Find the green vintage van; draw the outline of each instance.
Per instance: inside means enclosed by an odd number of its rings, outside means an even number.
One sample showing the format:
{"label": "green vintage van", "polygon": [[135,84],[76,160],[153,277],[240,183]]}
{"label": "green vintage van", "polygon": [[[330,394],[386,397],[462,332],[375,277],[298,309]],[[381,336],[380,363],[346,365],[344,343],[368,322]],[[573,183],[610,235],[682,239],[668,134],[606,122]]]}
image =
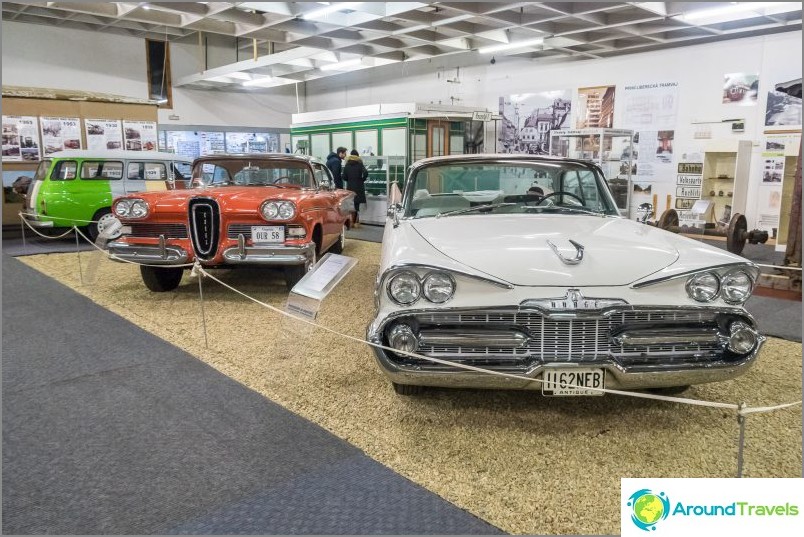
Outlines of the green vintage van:
{"label": "green vintage van", "polygon": [[31,226],[41,228],[56,228],[76,226],[85,228],[90,238],[94,240],[115,219],[111,212],[112,203],[115,198],[133,192],[189,188],[192,159],[171,153],[136,151],[88,151],[71,150],[53,153],[42,160],[28,188],[24,205],[23,216]]}

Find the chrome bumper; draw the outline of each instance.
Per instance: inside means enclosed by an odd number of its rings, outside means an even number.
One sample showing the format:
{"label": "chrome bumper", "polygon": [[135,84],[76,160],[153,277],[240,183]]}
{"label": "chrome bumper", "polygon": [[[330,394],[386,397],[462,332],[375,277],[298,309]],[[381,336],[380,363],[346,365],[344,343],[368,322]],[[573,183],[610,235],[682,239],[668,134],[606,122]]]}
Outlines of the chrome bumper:
{"label": "chrome bumper", "polygon": [[54,228],[54,221],[45,221],[39,220],[38,216],[23,213],[22,216],[31,227],[40,228]]}
{"label": "chrome bumper", "polygon": [[[475,366],[524,378],[518,379],[471,371],[434,363],[424,365],[405,363],[389,357],[388,352],[377,347],[372,347],[376,358],[384,374],[394,383],[438,387],[542,390],[540,380],[547,369],[588,368],[600,368],[606,371],[605,387],[620,390],[669,387],[724,381],[741,376],[754,363],[765,340],[763,336],[757,333],[757,344],[750,353],[735,361],[730,361],[670,364],[659,361],[655,364],[624,367],[613,358],[597,361],[575,361],[538,363],[528,366]],[[674,335],[664,330],[644,330],[632,329],[611,335],[612,338],[643,338],[638,342],[646,342],[650,339],[659,344],[679,336],[705,341],[721,341],[723,336],[707,329],[694,330],[676,330]],[[366,336],[368,341],[383,346],[383,331],[389,319],[376,319],[369,325]],[[447,343],[458,344],[457,339],[466,339],[470,341],[479,337],[479,332],[468,329],[463,337],[452,331],[439,335],[435,332],[420,334],[423,341],[436,337],[456,340]],[[517,346],[517,331],[511,331],[506,337],[512,347]],[[499,335],[490,330],[491,341],[499,342]],[[439,360],[449,360],[443,356],[439,356]]]}
{"label": "chrome bumper", "polygon": [[282,245],[272,246],[247,246],[241,241],[238,246],[227,248],[223,253],[223,257],[226,264],[267,265],[301,265],[313,261],[315,257],[315,243],[311,242],[298,246],[286,246]]}
{"label": "chrome bumper", "polygon": [[112,242],[107,245],[108,250],[111,255],[113,260],[134,261],[132,262],[160,265],[174,265],[186,263],[189,257],[188,253],[181,247],[165,245],[163,240],[159,245],[131,245],[127,243],[119,242]]}

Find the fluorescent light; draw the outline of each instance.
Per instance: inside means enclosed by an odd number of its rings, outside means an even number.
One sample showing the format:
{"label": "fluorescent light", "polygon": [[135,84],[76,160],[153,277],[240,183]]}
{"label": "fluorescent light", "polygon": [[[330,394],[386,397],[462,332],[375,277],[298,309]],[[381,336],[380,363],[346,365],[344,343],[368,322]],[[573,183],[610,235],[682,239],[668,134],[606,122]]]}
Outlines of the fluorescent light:
{"label": "fluorescent light", "polygon": [[443,25],[461,21],[469,19],[475,16],[471,14],[464,14],[433,22],[431,25],[433,27],[437,27]]}
{"label": "fluorescent light", "polygon": [[255,79],[247,80],[242,82],[242,86],[247,87],[260,85],[263,83],[271,81],[273,77],[267,76]]}
{"label": "fluorescent light", "polygon": [[307,19],[315,19],[320,18],[335,12],[347,9],[350,9],[363,3],[364,2],[335,2],[326,7],[312,11],[302,15],[302,18]]}
{"label": "fluorescent light", "polygon": [[489,46],[478,49],[479,54],[491,53],[535,46],[542,45],[544,41],[543,37],[534,39],[511,43]]}
{"label": "fluorescent light", "polygon": [[751,2],[747,3],[736,3],[722,7],[695,11],[682,14],[676,18],[686,21],[691,21],[725,16],[753,11],[757,11],[761,12],[769,8],[784,4],[784,2]]}
{"label": "fluorescent light", "polygon": [[319,69],[322,71],[329,71],[340,70],[354,66],[361,65],[362,63],[362,58],[356,58],[354,59],[348,60],[332,64],[328,64],[322,65]]}

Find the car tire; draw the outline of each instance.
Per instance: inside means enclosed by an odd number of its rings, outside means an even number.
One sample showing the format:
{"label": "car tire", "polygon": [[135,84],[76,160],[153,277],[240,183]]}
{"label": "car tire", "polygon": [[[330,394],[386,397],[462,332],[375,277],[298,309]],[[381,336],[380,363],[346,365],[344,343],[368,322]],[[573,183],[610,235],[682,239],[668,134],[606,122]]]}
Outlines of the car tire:
{"label": "car tire", "polygon": [[406,396],[411,396],[421,394],[424,390],[424,386],[393,383],[392,384],[393,388],[396,394]]}
{"label": "car tire", "polygon": [[[96,212],[92,219],[94,221],[87,225],[87,233],[92,242],[96,242],[98,237],[105,227],[107,220],[116,219],[109,208],[103,208]],[[110,239],[117,239],[121,234],[117,234],[116,236],[110,237]]]}
{"label": "car tire", "polygon": [[670,396],[674,396],[679,395],[683,393],[690,388],[690,385],[683,385],[681,386],[675,386],[667,387],[653,388],[646,390],[650,393],[658,395]]}
{"label": "car tire", "polygon": [[174,290],[179,286],[184,272],[183,268],[169,267],[155,267],[140,265],[142,279],[145,285],[150,291],[157,292],[166,292]]}
{"label": "car tire", "polygon": [[344,224],[342,227],[341,233],[337,241],[330,247],[329,252],[335,254],[341,254],[345,248],[346,232],[346,227]]}

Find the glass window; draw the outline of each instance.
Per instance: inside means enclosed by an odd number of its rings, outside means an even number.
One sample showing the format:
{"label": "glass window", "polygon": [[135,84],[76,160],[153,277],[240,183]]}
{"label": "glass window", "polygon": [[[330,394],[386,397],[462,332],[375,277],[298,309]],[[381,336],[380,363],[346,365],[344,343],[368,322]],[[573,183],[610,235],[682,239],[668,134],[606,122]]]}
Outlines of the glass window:
{"label": "glass window", "polygon": [[39,180],[43,180],[46,178],[48,169],[49,169],[53,161],[49,160],[42,160],[38,166],[33,179],[36,181]]}
{"label": "glass window", "polygon": [[157,101],[159,107],[172,108],[171,73],[169,43],[166,41],[162,41],[146,39],[147,63],[147,77],[149,88],[149,98]]}
{"label": "glass window", "polygon": [[167,170],[165,164],[161,162],[130,162],[127,171],[127,179],[132,180],[156,180],[163,181],[167,180]]}
{"label": "glass window", "polygon": [[81,178],[85,180],[90,180],[94,179],[101,180],[118,180],[123,178],[123,163],[119,161],[83,161],[81,169]]}
{"label": "glass window", "polygon": [[204,184],[224,186],[291,186],[309,188],[313,187],[313,178],[308,163],[290,160],[275,159],[243,158],[241,159],[222,159],[218,161],[205,161],[196,165],[193,172],[193,177],[201,177]]}
{"label": "glass window", "polygon": [[333,184],[329,170],[323,166],[319,164],[313,165],[316,182],[318,186],[331,185]]}
{"label": "glass window", "polygon": [[50,177],[51,180],[71,180],[76,178],[77,174],[77,163],[74,161],[58,161],[55,165]]}

